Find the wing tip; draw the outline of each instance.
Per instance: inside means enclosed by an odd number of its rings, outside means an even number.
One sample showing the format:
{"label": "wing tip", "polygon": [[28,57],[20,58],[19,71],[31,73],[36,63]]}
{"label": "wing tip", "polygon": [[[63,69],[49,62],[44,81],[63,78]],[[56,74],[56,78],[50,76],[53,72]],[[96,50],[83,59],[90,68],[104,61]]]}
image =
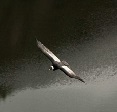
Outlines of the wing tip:
{"label": "wing tip", "polygon": [[80,78],[79,80],[84,83],[86,82],[84,80]]}
{"label": "wing tip", "polygon": [[79,80],[84,83],[86,82],[81,78],[77,76],[75,78]]}
{"label": "wing tip", "polygon": [[37,45],[38,47],[44,45],[36,38]]}
{"label": "wing tip", "polygon": [[37,39],[36,37],[36,42],[38,43],[42,43]]}

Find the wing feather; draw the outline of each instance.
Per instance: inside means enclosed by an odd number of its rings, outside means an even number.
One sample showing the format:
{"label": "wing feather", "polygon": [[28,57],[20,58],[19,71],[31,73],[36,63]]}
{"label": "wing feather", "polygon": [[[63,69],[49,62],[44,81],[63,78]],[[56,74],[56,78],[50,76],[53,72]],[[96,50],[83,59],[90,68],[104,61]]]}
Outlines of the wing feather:
{"label": "wing feather", "polygon": [[71,78],[74,78],[79,80],[83,82],[85,81],[78,76],[67,66],[61,66],[60,69],[61,70],[68,76]]}
{"label": "wing feather", "polygon": [[49,58],[49,60],[53,62],[54,61],[60,62],[60,59],[59,59],[46,47],[39,41],[37,39],[37,45],[40,50]]}

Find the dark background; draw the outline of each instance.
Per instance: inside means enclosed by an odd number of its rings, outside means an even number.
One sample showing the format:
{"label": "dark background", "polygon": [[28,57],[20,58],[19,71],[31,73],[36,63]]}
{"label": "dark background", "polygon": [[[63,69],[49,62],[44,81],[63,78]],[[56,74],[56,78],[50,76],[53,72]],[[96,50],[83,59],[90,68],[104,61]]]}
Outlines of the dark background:
{"label": "dark background", "polygon": [[45,0],[32,0],[34,1],[28,0],[5,0],[1,0],[0,7],[0,59],[2,60],[5,58],[17,58],[23,54],[25,54],[24,52],[34,51],[35,43],[35,37],[36,37],[41,41],[46,44],[51,44],[59,46],[58,44],[70,40],[75,40],[79,43],[83,43],[85,41],[97,38],[102,38],[116,28],[116,21],[117,15],[116,17],[117,8],[116,1],[114,0],[110,0],[106,1],[102,0],[81,0],[83,1],[77,0],[49,0],[51,1]]}
{"label": "dark background", "polygon": [[[1,0],[0,3],[0,99],[4,99],[13,92],[27,88],[40,88],[47,87],[52,84],[59,83],[63,85],[69,83],[76,82],[76,80],[70,79],[63,74],[59,71],[54,73],[48,71],[50,64],[47,58],[37,49],[35,37],[39,40],[50,49],[59,57],[68,61],[74,70],[74,71],[79,73],[82,78],[86,80],[86,82],[94,81],[97,78],[101,76],[106,76],[106,78],[116,75],[116,62],[117,50],[116,52],[117,44],[117,1],[115,0],[60,0]],[[104,74],[103,69],[108,71],[112,68],[114,72],[109,72]]]}

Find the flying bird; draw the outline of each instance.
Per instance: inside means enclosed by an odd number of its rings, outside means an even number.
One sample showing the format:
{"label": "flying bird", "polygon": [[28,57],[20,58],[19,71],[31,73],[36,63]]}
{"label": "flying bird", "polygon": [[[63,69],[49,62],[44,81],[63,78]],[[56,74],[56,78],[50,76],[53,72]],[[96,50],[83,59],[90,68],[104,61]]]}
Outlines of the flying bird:
{"label": "flying bird", "polygon": [[59,69],[65,73],[65,74],[71,78],[74,78],[79,80],[85,83],[86,82],[82,79],[72,71],[69,65],[66,61],[62,61],[58,58],[46,47],[39,41],[36,39],[38,48],[42,51],[42,52],[52,63],[52,64],[49,69],[49,70],[53,70],[54,71]]}

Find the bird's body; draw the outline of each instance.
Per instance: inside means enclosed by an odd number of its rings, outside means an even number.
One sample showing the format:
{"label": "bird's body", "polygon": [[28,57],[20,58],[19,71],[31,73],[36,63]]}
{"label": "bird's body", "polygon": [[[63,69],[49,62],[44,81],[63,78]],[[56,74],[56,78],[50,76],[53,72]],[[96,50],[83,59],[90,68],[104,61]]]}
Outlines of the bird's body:
{"label": "bird's body", "polygon": [[59,69],[65,73],[65,74],[71,78],[79,79],[80,81],[84,82],[83,79],[82,79],[71,70],[69,65],[66,61],[62,61],[55,56],[52,52],[39,41],[37,39],[37,44],[38,48],[42,51],[44,55],[46,55],[51,62],[52,62],[52,66],[50,66],[50,70],[56,71],[55,70]]}

